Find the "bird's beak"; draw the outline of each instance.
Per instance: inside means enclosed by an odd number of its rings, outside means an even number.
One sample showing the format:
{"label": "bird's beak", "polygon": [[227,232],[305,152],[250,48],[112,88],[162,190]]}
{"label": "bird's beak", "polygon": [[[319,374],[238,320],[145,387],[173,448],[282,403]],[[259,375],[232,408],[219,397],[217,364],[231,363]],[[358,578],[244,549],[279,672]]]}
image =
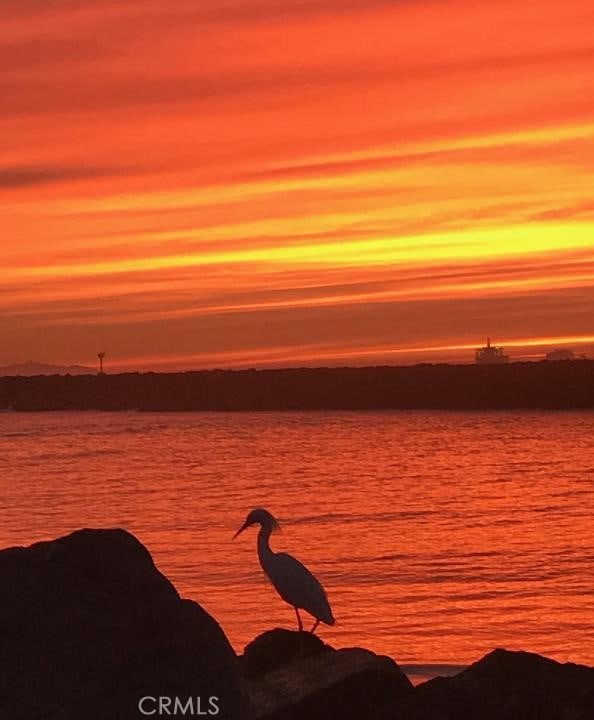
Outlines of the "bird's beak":
{"label": "bird's beak", "polygon": [[235,533],[232,539],[234,539],[233,540],[243,532],[248,526],[247,522],[246,524],[245,522],[240,529]]}

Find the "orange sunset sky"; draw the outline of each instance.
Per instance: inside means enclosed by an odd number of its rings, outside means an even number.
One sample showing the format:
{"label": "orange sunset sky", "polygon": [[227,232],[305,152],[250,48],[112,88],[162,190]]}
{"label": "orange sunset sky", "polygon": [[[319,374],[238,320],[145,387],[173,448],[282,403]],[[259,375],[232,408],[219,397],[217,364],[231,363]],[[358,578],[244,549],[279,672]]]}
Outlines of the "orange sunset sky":
{"label": "orange sunset sky", "polygon": [[169,370],[197,367],[406,363],[472,359],[472,350],[490,335],[516,358],[536,358],[552,347],[567,346],[578,352],[594,353],[594,2],[590,0],[166,0],[3,0],[0,24],[0,364],[29,360],[95,364],[97,350],[107,350],[108,368]]}

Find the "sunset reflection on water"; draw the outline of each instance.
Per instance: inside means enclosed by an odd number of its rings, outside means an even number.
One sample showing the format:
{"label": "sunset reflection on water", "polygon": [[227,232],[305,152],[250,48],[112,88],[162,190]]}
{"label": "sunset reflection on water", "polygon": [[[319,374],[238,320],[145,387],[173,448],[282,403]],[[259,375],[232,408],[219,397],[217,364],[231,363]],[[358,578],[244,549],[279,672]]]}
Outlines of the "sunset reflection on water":
{"label": "sunset reflection on water", "polygon": [[237,651],[260,632],[275,626],[294,627],[295,615],[267,583],[257,561],[255,528],[231,541],[250,508],[264,505],[280,519],[283,531],[272,536],[272,548],[293,553],[324,582],[338,625],[319,629],[324,640],[336,646],[363,646],[404,663],[468,663],[497,646],[541,652],[557,659],[594,663],[591,622],[594,615],[594,531],[591,526],[594,497],[594,416],[590,413],[501,412],[491,413],[410,412],[392,413],[319,413],[209,413],[165,414],[49,413],[0,415],[0,546],[26,544],[66,533],[80,527],[125,527],[147,545],[160,569],[173,581],[180,593],[201,603],[219,621]]}

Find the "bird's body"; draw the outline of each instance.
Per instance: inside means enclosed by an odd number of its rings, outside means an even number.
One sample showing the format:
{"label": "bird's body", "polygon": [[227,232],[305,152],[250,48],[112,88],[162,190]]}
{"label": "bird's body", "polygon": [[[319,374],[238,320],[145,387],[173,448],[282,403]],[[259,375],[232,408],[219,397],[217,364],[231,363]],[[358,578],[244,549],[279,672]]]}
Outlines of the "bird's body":
{"label": "bird's body", "polygon": [[274,517],[267,511],[263,509],[256,509],[249,514],[244,524],[236,534],[236,536],[248,527],[257,523],[261,525],[258,536],[258,554],[261,566],[282,599],[295,608],[300,631],[302,627],[299,609],[305,610],[316,619],[312,633],[320,621],[332,626],[335,621],[325,592],[321,584],[315,577],[304,565],[291,555],[284,553],[276,553],[270,548],[269,539],[274,529],[278,529],[278,524]]}

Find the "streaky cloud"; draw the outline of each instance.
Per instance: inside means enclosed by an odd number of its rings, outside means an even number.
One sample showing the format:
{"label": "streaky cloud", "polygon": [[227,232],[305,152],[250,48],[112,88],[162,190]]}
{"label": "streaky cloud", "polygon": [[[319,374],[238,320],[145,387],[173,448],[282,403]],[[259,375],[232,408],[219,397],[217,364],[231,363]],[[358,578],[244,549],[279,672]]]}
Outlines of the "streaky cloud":
{"label": "streaky cloud", "polygon": [[0,191],[56,183],[61,184],[66,182],[121,175],[131,171],[127,168],[104,167],[62,166],[41,166],[20,166],[0,167]]}

